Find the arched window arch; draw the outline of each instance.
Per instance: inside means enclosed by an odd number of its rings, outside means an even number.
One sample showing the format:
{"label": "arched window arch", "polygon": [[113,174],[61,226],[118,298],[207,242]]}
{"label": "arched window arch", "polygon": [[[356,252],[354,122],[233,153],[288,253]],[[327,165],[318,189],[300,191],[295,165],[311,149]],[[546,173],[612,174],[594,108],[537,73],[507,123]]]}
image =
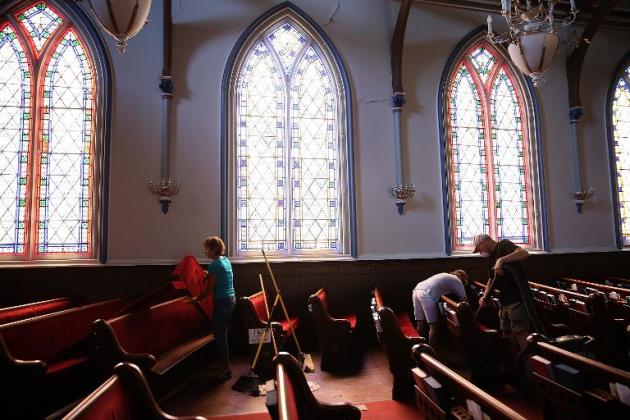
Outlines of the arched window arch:
{"label": "arched window arch", "polygon": [[618,248],[630,247],[630,55],[622,63],[616,72],[608,95],[609,135],[611,156],[611,178],[613,185],[613,201],[615,205],[615,214]]}
{"label": "arched window arch", "polygon": [[224,130],[225,161],[224,174],[226,189],[223,194],[227,209],[223,225],[229,239],[231,253],[240,256],[260,255],[261,248],[276,256],[308,255],[319,256],[354,255],[354,195],[353,191],[350,90],[342,61],[327,37],[308,16],[290,4],[273,9],[256,21],[241,37],[228,62],[223,88],[226,99]]}
{"label": "arched window arch", "polygon": [[0,260],[23,261],[55,259],[105,259],[103,230],[105,216],[102,208],[105,197],[103,169],[104,151],[107,65],[84,15],[76,5],[41,0],[12,2],[0,11]]}
{"label": "arched window arch", "polygon": [[474,235],[483,232],[500,239],[508,239],[526,248],[535,249],[544,247],[544,209],[542,189],[542,168],[539,164],[534,101],[527,83],[519,72],[514,70],[503,52],[480,34],[463,41],[451,57],[443,76],[440,97],[440,106],[445,184],[445,219],[447,230],[447,252],[470,249]]}

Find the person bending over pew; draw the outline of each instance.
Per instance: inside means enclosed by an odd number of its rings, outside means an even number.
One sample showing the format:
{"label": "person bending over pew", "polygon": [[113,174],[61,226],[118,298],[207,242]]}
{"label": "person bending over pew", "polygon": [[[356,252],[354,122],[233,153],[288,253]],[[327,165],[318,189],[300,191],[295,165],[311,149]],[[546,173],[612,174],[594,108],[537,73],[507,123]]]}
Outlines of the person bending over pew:
{"label": "person bending over pew", "polygon": [[480,307],[487,304],[489,296],[495,287],[500,291],[499,298],[499,308],[500,326],[503,336],[517,345],[519,349],[524,349],[527,343],[527,338],[531,331],[531,326],[528,313],[524,303],[524,299],[518,283],[519,279],[514,276],[513,271],[509,272],[503,269],[504,264],[510,263],[522,281],[526,282],[523,269],[519,262],[529,257],[529,253],[512,242],[506,239],[497,242],[488,235],[484,234],[478,234],[473,239],[474,248],[473,253],[479,253],[483,257],[488,257],[488,273],[489,279],[484,293],[479,302]]}
{"label": "person bending over pew", "polygon": [[204,242],[204,251],[206,256],[212,260],[208,267],[207,275],[214,275],[216,279],[212,290],[212,283],[208,281],[208,287],[190,301],[197,302],[203,299],[213,292],[213,313],[212,322],[219,365],[218,369],[215,373],[219,379],[227,380],[231,378],[232,374],[229,365],[229,353],[227,329],[231,321],[235,305],[235,290],[233,286],[233,275],[231,263],[225,255],[225,245],[222,239],[217,236],[206,238]]}
{"label": "person bending over pew", "polygon": [[428,322],[429,327],[429,345],[434,348],[436,343],[439,317],[438,309],[437,305],[442,295],[455,295],[460,301],[466,299],[465,287],[468,283],[468,278],[466,272],[462,270],[456,270],[449,273],[444,272],[436,274],[418,283],[414,289],[412,295],[414,314],[416,322],[416,328],[421,337]]}

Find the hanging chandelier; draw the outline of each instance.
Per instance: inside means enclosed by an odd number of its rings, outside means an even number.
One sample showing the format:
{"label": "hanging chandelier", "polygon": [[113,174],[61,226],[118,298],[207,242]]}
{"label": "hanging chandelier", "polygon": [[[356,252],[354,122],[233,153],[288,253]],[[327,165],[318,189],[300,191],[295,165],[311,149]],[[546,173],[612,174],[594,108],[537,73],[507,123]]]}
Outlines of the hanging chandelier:
{"label": "hanging chandelier", "polygon": [[147,22],[152,0],[88,0],[89,6],[101,27],[108,33],[117,40],[118,49],[122,54],[125,51],[128,39],[136,35],[144,26]]}
{"label": "hanging chandelier", "polygon": [[576,7],[575,0],[570,0],[570,10],[565,18],[561,21],[555,23],[554,8],[558,0],[527,0],[524,10],[519,0],[502,0],[502,9],[501,13],[505,18],[508,24],[508,31],[502,34],[494,34],[492,24],[492,18],[489,14],[487,19],[488,29],[488,39],[495,44],[508,44],[508,53],[514,65],[524,74],[532,78],[534,86],[539,86],[542,81],[542,75],[551,64],[556,54],[560,41],[557,33],[559,29],[571,25],[574,21],[579,11]]}

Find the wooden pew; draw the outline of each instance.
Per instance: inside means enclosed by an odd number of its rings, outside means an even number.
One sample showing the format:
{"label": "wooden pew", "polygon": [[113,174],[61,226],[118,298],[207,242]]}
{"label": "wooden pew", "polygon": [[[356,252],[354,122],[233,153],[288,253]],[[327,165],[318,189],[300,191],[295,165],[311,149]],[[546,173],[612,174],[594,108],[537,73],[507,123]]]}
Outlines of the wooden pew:
{"label": "wooden pew", "polygon": [[623,367],[628,367],[628,349],[626,345],[625,329],[627,325],[624,319],[619,319],[612,315],[605,297],[603,293],[593,293],[587,295],[531,282],[530,283],[531,288],[544,292],[549,296],[553,296],[552,302],[543,302],[540,298],[536,298],[538,304],[538,308],[546,312],[568,327],[568,332],[572,334],[589,335],[593,336],[596,340],[595,348],[598,359],[616,366]]}
{"label": "wooden pew", "polygon": [[[594,293],[587,295],[568,290],[561,289],[529,281],[532,290],[538,313],[549,333],[555,337],[568,334],[587,335],[595,337],[596,341],[593,347],[598,359],[622,367],[628,366],[627,339],[624,322],[615,318],[610,314],[609,307],[602,293]],[[485,287],[482,283],[476,282],[477,287]]]}
{"label": "wooden pew", "polygon": [[274,420],[353,420],[361,418],[361,411],[350,403],[340,403],[332,404],[320,402],[313,394],[310,389],[303,371],[295,358],[288,353],[280,352],[274,359],[275,378],[273,390],[268,391],[266,403],[269,413]]}
{"label": "wooden pew", "polygon": [[80,306],[84,303],[83,299],[76,297],[62,297],[58,298],[35,302],[10,307],[0,308],[0,325],[51,313]]}
{"label": "wooden pew", "polygon": [[120,363],[114,369],[114,374],[79,403],[74,409],[64,416],[62,420],[107,420],[111,419],[124,420],[142,419],[163,420],[206,420],[200,416],[171,416],[162,411],[155,400],[143,375],[137,366],[127,363]]}
{"label": "wooden pew", "polygon": [[494,419],[526,420],[523,416],[474,385],[444,365],[436,359],[433,349],[427,344],[413,346],[412,353],[418,366],[412,369],[416,402],[427,419],[436,419],[468,418],[472,419],[474,414],[470,411],[478,410],[477,415],[482,416],[481,412]]}
{"label": "wooden pew", "polygon": [[400,401],[413,400],[413,381],[409,370],[415,365],[411,355],[411,349],[413,345],[424,343],[426,340],[420,336],[413,326],[408,314],[403,313],[396,315],[392,309],[384,305],[384,301],[379,289],[375,287],[372,305],[372,314],[378,339],[385,351],[387,356],[390,370],[394,378],[392,392],[392,399]]}
{"label": "wooden pew", "polygon": [[[250,296],[242,297],[239,300],[241,307],[241,311],[243,319],[243,324],[246,330],[254,328],[266,328],[268,322],[267,311],[265,308],[265,304],[263,292],[261,291]],[[276,310],[276,315],[272,321],[278,323],[282,328],[276,333],[281,335],[285,338],[291,336],[292,332],[298,328],[300,322],[299,317],[292,317],[287,321],[281,313],[281,308],[278,306]],[[269,310],[271,310],[271,303],[269,303]]]}
{"label": "wooden pew", "polygon": [[565,277],[560,277],[559,282],[567,284],[570,289],[588,295],[594,292],[599,292],[604,293],[613,317],[626,320],[625,324],[630,323],[630,305],[627,300],[630,299],[630,289],[620,288],[573,278]]}
{"label": "wooden pew", "polygon": [[94,357],[91,329],[93,321],[102,317],[109,317],[130,302],[131,298],[120,298],[83,306],[10,323],[0,326],[0,406],[9,418],[35,418],[42,417],[63,407],[97,384],[103,376]]}
{"label": "wooden pew", "polygon": [[[531,374],[537,394],[545,403],[545,418],[596,419],[630,418],[630,399],[630,373],[559,348],[545,342],[543,338],[535,334],[528,338],[529,352],[534,355],[529,359],[534,369]],[[622,403],[619,398],[611,394],[611,383],[627,389],[626,404]]]}
{"label": "wooden pew", "polygon": [[488,384],[490,379],[498,379],[500,363],[509,364],[510,352],[506,346],[498,330],[489,328],[476,321],[470,306],[467,302],[456,302],[446,296],[441,296],[440,301],[444,308],[444,319],[452,347],[459,353],[470,369],[473,382],[480,384]]}
{"label": "wooden pew", "polygon": [[145,310],[128,314],[108,320],[100,319],[94,323],[94,334],[98,347],[99,357],[104,367],[111,367],[120,362],[130,362],[138,365],[146,376],[154,393],[159,396],[164,395],[167,391],[190,375],[192,369],[197,369],[210,363],[209,345],[214,339],[209,320],[195,304],[188,302],[183,298],[179,298],[156,305]]}
{"label": "wooden pew", "polygon": [[322,353],[321,360],[321,370],[330,372],[344,370],[355,370],[359,368],[361,360],[356,331],[357,314],[345,314],[338,318],[331,317],[329,310],[328,295],[326,290],[322,288],[308,298],[308,306],[316,332],[319,349]]}

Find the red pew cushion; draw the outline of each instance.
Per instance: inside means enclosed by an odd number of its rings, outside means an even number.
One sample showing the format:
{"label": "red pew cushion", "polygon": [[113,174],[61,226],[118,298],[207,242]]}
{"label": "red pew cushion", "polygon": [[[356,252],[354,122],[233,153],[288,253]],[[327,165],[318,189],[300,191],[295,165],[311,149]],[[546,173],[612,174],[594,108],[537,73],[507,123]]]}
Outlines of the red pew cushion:
{"label": "red pew cushion", "polygon": [[397,314],[398,323],[403,334],[407,337],[420,337],[411,320],[407,313],[403,313],[401,314]]}
{"label": "red pew cushion", "polygon": [[327,295],[327,291],[323,289],[320,289],[317,294],[318,297],[321,301],[325,309],[328,313],[330,313],[328,303]]}
{"label": "red pew cushion", "polygon": [[299,318],[290,318],[289,321],[283,320],[279,321],[282,327],[283,331],[287,336],[291,336],[291,328],[295,331],[297,328],[299,324]]}
{"label": "red pew cushion", "polygon": [[258,318],[263,321],[268,322],[267,311],[265,308],[265,304],[264,295],[261,293],[257,293],[249,297],[249,301],[250,301]]}
{"label": "red pew cushion", "polygon": [[355,329],[357,320],[357,318],[356,314],[349,314],[341,316],[342,319],[345,319],[349,321],[350,323],[351,329]]}

